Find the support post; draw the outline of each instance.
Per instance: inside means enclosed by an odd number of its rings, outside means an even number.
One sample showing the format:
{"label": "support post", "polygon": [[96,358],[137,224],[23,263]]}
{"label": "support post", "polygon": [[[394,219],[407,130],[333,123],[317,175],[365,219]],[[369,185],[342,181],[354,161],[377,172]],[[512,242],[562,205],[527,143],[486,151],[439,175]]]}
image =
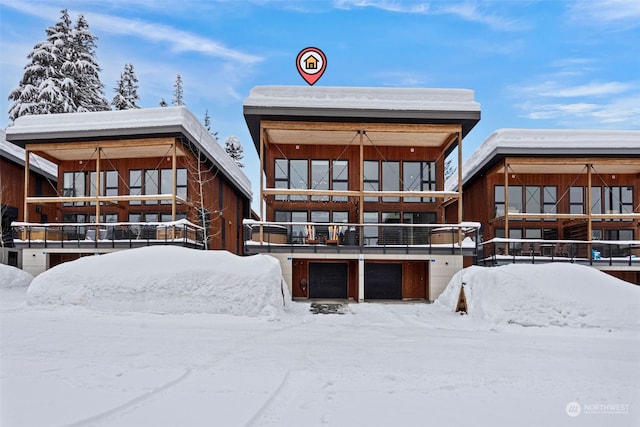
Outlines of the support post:
{"label": "support post", "polygon": [[175,140],[172,146],[172,221],[176,221],[177,207],[177,143]]}
{"label": "support post", "polygon": [[[463,220],[463,204],[462,189],[463,185],[462,178],[463,174],[462,173],[462,140],[461,135],[458,131],[457,136],[458,162],[458,223],[461,223]],[[458,243],[461,248],[462,246],[462,240],[463,234],[461,228],[458,228]]]}
{"label": "support post", "polygon": [[95,201],[96,209],[95,207],[96,223],[96,241],[98,238],[99,234],[100,214],[100,199],[102,187],[101,172],[101,148],[98,146],[96,156],[96,191]]}
{"label": "support post", "polygon": [[28,208],[28,202],[27,202],[29,186],[30,156],[30,152],[27,146],[25,150],[25,154],[24,183],[24,202],[23,209],[24,207],[23,218],[24,222],[28,222],[28,215],[29,217]]}
{"label": "support post", "polygon": [[[264,221],[264,202],[265,204],[264,195],[264,172],[265,167],[264,158],[264,146],[266,142],[266,129],[261,126],[260,139],[259,146],[260,144],[259,161],[259,169],[260,191],[260,221]],[[259,230],[259,235],[260,245],[264,244],[263,243],[263,227],[261,223]]]}
{"label": "support post", "polygon": [[[504,213],[505,235],[505,239],[509,237],[509,199],[508,182],[509,172],[508,174],[509,165],[505,158],[504,165],[504,198],[505,202]],[[509,256],[509,243],[505,243],[505,255]]]}

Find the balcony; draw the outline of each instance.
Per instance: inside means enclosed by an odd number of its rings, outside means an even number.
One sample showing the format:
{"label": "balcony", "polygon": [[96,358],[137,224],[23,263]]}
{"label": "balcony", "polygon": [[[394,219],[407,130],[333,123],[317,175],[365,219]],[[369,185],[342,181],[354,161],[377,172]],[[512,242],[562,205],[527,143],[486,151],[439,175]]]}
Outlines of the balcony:
{"label": "balcony", "polygon": [[640,270],[640,241],[602,240],[587,241],[583,240],[550,240],[503,238],[495,238],[479,244],[478,264],[488,266],[500,265],[514,263],[534,263],[567,262],[600,267],[604,269],[616,267],[621,268],[629,267]]}
{"label": "balcony", "polygon": [[477,249],[479,223],[445,224],[387,224],[323,223],[297,222],[267,222],[244,220],[245,253],[286,252],[309,253],[365,253],[414,254],[418,253],[431,254],[455,254],[476,257]]}
{"label": "balcony", "polygon": [[58,223],[48,224],[17,222],[12,223],[13,245],[18,248],[76,248],[80,249],[103,248],[130,248],[154,245],[176,245],[193,248],[204,249],[204,229],[185,220],[179,220],[174,222],[120,223],[102,223],[98,224],[82,223]]}

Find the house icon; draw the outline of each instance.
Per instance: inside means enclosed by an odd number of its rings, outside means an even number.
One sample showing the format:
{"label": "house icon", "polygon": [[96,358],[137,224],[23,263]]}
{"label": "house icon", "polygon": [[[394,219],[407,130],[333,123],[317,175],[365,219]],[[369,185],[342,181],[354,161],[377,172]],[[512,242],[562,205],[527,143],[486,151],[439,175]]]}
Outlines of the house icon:
{"label": "house icon", "polygon": [[312,55],[309,55],[304,61],[305,65],[305,69],[312,70],[316,70],[318,67],[318,58]]}

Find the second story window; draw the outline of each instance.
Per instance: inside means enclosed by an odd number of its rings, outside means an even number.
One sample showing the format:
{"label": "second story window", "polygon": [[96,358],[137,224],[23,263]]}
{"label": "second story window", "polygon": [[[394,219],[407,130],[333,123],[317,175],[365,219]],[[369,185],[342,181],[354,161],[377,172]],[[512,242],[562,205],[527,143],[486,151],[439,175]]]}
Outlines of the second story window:
{"label": "second story window", "polygon": [[[403,191],[436,191],[436,167],[435,162],[403,162]],[[415,197],[405,197],[403,201],[408,202],[422,202],[431,203],[435,202],[435,198],[423,197],[425,198]]]}
{"label": "second story window", "polygon": [[[65,172],[63,176],[63,197],[81,197],[86,196],[86,184],[87,172]],[[76,202],[72,203],[66,202],[63,204],[66,206],[80,206],[84,205],[84,202]]]}

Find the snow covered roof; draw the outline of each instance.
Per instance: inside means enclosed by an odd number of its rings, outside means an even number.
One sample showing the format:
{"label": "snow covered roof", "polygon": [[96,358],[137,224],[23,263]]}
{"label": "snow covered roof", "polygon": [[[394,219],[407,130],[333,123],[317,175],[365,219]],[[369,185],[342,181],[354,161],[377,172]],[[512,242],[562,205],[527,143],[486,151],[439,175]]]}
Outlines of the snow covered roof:
{"label": "snow covered roof", "polygon": [[269,116],[289,120],[342,121],[352,121],[375,122],[386,121],[400,123],[463,123],[463,137],[471,130],[480,119],[480,104],[474,100],[474,91],[465,89],[353,87],[292,86],[258,86],[253,88],[244,102],[244,115],[255,143],[259,141],[260,117]]}
{"label": "snow covered roof", "polygon": [[[0,129],[0,156],[6,158],[19,165],[24,166],[25,162],[25,150],[22,148],[6,140],[6,135],[4,130]],[[57,166],[53,163],[34,154],[30,154],[30,170],[44,176],[50,180],[57,181]]]}
{"label": "snow covered roof", "polygon": [[22,116],[16,120],[13,126],[7,128],[7,139],[22,146],[31,141],[54,141],[122,137],[162,136],[179,134],[188,138],[191,143],[200,148],[231,182],[249,198],[252,197],[251,184],[248,178],[193,114],[184,106],[111,111]]}
{"label": "snow covered roof", "polygon": [[[476,150],[463,165],[462,178],[464,184],[479,174],[484,172],[506,156],[569,157],[626,157],[631,156],[640,157],[640,131],[628,130],[601,130],[583,129],[579,130],[563,129],[499,129],[489,136]],[[449,189],[457,187],[457,181],[446,184]]]}

